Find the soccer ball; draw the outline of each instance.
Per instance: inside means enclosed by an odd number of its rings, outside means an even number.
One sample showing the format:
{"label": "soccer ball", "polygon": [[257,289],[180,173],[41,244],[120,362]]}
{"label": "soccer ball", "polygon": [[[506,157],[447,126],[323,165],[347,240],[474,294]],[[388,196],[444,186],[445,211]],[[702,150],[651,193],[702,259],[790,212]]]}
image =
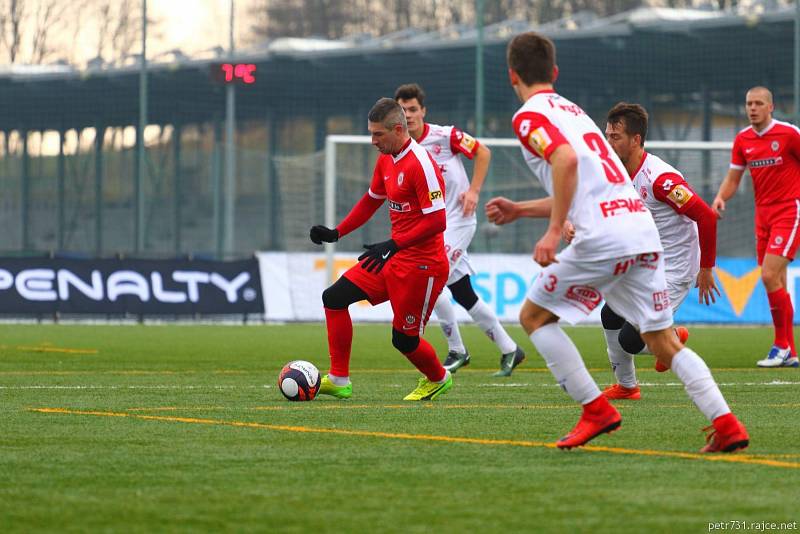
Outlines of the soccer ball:
{"label": "soccer ball", "polygon": [[279,375],[278,382],[278,386],[283,395],[290,401],[309,401],[314,399],[319,388],[320,382],[320,375],[316,366],[307,361],[300,360],[296,360],[288,363],[283,367]]}

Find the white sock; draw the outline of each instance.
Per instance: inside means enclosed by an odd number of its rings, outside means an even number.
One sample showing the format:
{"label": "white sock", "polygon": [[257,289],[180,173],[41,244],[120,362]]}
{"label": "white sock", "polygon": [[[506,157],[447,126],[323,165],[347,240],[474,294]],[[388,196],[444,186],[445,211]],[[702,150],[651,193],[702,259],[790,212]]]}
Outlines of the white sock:
{"label": "white sock", "polygon": [[712,421],[720,416],[731,412],[712,376],[708,367],[701,357],[689,348],[684,347],[672,359],[671,369],[684,385],[688,395],[698,408],[708,420]]}
{"label": "white sock", "polygon": [[548,367],[560,386],[576,401],[583,405],[593,401],[601,395],[600,390],[588,372],[582,359],[576,347],[572,341],[556,323],[551,323],[536,330],[529,336],[532,342],[545,361]]}
{"label": "white sock", "polygon": [[633,356],[624,351],[618,340],[620,330],[612,330],[604,329],[604,333],[607,345],[607,351],[610,362],[617,381],[623,387],[630,388],[636,387],[637,383]]}
{"label": "white sock", "polygon": [[446,372],[442,380],[435,382],[436,383],[441,384],[447,381],[449,378],[451,374],[449,370],[446,370]]}
{"label": "white sock", "polygon": [[443,291],[439,296],[434,306],[434,311],[438,319],[443,332],[447,340],[448,350],[460,353],[465,353],[466,349],[460,334],[459,328],[455,313],[455,309],[450,300],[450,291]]}
{"label": "white sock", "polygon": [[347,386],[350,382],[349,376],[342,377],[338,376],[328,373],[328,378],[334,385],[339,386]]}
{"label": "white sock", "polygon": [[500,323],[496,315],[486,303],[479,299],[468,312],[473,319],[490,339],[497,345],[503,355],[516,350],[517,345],[507,333]]}

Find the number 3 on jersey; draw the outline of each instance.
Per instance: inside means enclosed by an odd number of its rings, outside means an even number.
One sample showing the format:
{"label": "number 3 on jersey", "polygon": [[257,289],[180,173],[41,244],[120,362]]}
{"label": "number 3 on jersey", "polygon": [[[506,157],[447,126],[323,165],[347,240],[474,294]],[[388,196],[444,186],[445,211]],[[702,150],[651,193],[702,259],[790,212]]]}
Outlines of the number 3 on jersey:
{"label": "number 3 on jersey", "polygon": [[625,174],[619,169],[615,163],[609,156],[608,146],[596,132],[591,132],[584,135],[583,138],[589,148],[596,153],[600,157],[607,180],[613,184],[620,184],[625,182],[626,178]]}

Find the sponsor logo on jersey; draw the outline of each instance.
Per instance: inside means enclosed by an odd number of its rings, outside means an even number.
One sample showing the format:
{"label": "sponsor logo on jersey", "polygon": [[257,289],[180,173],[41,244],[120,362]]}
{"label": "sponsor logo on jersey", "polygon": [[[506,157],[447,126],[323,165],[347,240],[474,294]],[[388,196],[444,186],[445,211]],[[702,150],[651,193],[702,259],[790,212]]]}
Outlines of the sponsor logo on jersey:
{"label": "sponsor logo on jersey", "polygon": [[538,155],[543,157],[548,147],[552,144],[552,140],[547,132],[542,126],[533,130],[528,137],[528,144]]}
{"label": "sponsor logo on jersey", "polygon": [[598,290],[589,286],[574,285],[569,287],[565,295],[565,299],[572,301],[582,308],[588,313],[590,313],[599,305],[602,300],[602,296]]}
{"label": "sponsor logo on jersey", "polygon": [[435,190],[437,191],[430,191],[429,194],[429,198],[432,202],[436,200],[443,199],[443,193],[439,190]]}
{"label": "sponsor logo on jersey", "polygon": [[670,300],[669,295],[667,289],[662,291],[656,292],[653,293],[653,307],[655,311],[662,311],[670,307]]}
{"label": "sponsor logo on jersey", "polygon": [[667,196],[677,207],[682,207],[694,196],[691,190],[683,185],[679,184],[670,191]]}
{"label": "sponsor logo on jersey", "polygon": [[461,137],[460,143],[460,147],[467,152],[471,153],[474,149],[476,144],[476,140],[468,134],[464,133]]}
{"label": "sponsor logo on jersey", "polygon": [[765,167],[778,165],[782,165],[783,161],[782,157],[780,156],[773,158],[766,158],[752,161],[747,164],[751,168],[761,168]]}
{"label": "sponsor logo on jersey", "polygon": [[647,210],[642,199],[638,198],[634,199],[630,198],[621,198],[602,202],[599,204],[603,217],[605,218],[628,213],[647,212]]}
{"label": "sponsor logo on jersey", "polygon": [[393,201],[390,198],[388,201],[389,209],[393,211],[402,212],[411,212],[411,207],[409,202],[403,202],[401,203]]}
{"label": "sponsor logo on jersey", "polygon": [[774,151],[778,151],[780,147],[779,142],[776,140],[771,143],[771,149]]}
{"label": "sponsor logo on jersey", "polygon": [[657,269],[659,257],[659,253],[655,252],[650,253],[646,253],[638,255],[636,259],[638,263],[639,267],[653,270]]}

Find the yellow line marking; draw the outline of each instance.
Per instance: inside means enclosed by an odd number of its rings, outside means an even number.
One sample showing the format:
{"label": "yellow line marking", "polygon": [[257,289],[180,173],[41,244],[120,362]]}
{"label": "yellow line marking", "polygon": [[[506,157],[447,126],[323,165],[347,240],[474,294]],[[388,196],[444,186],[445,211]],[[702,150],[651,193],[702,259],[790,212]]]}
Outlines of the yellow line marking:
{"label": "yellow line marking", "polygon": [[52,353],[82,354],[98,354],[100,350],[94,349],[85,349],[63,348],[47,346],[16,346],[15,349],[25,351]]}
{"label": "yellow line marking", "polygon": [[[359,409],[485,409],[524,409],[529,410],[552,409],[575,409],[575,404],[551,405],[532,404],[528,405],[467,404],[439,404],[435,406],[428,403],[423,404],[415,403],[377,405],[365,404],[352,404],[348,402],[320,402],[312,405],[292,403],[274,406],[255,406],[244,410],[257,411],[285,411],[308,410],[336,410]],[[125,409],[128,411],[178,411],[187,410],[191,411],[200,410],[214,411],[232,409],[228,406],[165,406],[163,407],[138,407]],[[629,406],[617,407],[623,409]],[[689,404],[681,407],[686,408]]]}
{"label": "yellow line marking", "polygon": [[[62,408],[32,408],[31,411],[50,414],[87,415],[93,416],[130,418],[155,421],[239,427],[305,433],[327,434],[407,440],[488,445],[502,445],[545,448],[553,449],[557,448],[556,443],[521,440],[475,438],[434,435],[352,430],[269,424],[251,422],[182,417],[174,417],[98,411],[73,410]],[[758,458],[744,455],[687,453],[683,452],[586,445],[581,450],[593,452],[605,452],[617,454],[702,460],[714,462],[736,463],[795,469],[800,469],[800,463]]]}

